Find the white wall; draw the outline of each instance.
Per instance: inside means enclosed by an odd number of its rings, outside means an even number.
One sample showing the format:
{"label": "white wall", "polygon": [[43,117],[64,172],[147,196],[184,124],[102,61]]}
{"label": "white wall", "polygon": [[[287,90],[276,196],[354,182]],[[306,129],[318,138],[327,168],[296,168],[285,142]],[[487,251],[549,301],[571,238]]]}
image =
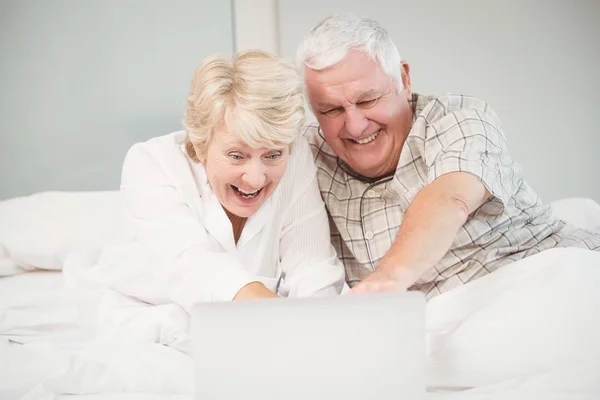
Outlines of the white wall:
{"label": "white wall", "polygon": [[396,41],[402,56],[411,63],[414,90],[424,93],[458,92],[478,96],[490,102],[503,120],[513,156],[523,165],[527,179],[547,202],[569,196],[587,196],[600,202],[600,129],[596,116],[600,111],[600,23],[600,3],[596,0],[459,1],[431,0],[426,2],[373,0],[366,2],[355,0],[242,0],[222,1],[200,0],[105,0],[100,2],[71,0],[1,0],[0,11],[0,199],[45,190],[92,190],[117,188],[123,155],[132,143],[179,128],[192,71],[202,58],[214,52],[229,53],[235,48],[261,48],[292,59],[300,39],[317,21],[337,11],[372,16],[383,23]]}
{"label": "white wall", "polygon": [[233,48],[231,3],[227,1],[197,0],[164,1],[160,0],[1,0],[0,6],[0,199],[47,190],[93,190],[118,188],[123,157],[132,143],[181,128],[185,100],[194,70],[201,59],[215,52],[230,54]]}
{"label": "white wall", "polygon": [[[277,6],[278,51],[284,57],[293,59],[299,41],[319,20],[333,13],[345,12],[374,17],[386,27],[399,48],[401,55],[412,66],[412,84],[415,91],[428,94],[461,93],[479,97],[489,102],[501,117],[513,157],[523,166],[526,178],[546,202],[570,196],[588,196],[600,202],[600,125],[597,117],[600,113],[600,2],[596,0],[561,1],[557,0],[450,1],[374,0],[369,1],[349,0],[279,0]],[[265,14],[271,13],[272,9],[264,9]],[[262,1],[254,3],[260,9]],[[265,44],[273,39],[265,37]],[[238,29],[237,35],[245,34]]]}
{"label": "white wall", "polygon": [[279,54],[278,25],[278,0],[233,0],[234,18],[234,36],[235,48],[240,50],[249,49],[260,49],[275,54]]}

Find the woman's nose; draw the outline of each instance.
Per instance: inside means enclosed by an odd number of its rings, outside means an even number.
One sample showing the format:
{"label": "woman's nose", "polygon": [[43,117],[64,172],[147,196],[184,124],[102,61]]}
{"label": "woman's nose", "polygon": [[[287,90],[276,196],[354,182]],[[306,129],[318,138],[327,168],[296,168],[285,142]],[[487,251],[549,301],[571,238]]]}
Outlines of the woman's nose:
{"label": "woman's nose", "polygon": [[265,167],[262,162],[252,162],[248,167],[245,172],[242,176],[243,181],[249,185],[254,189],[262,188],[264,184],[266,179],[265,172]]}

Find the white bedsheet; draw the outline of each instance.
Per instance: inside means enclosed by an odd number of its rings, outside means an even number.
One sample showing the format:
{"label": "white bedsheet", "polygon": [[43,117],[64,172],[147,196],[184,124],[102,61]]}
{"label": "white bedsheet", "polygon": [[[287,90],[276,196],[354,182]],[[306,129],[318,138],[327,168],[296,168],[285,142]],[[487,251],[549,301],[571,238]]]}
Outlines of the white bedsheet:
{"label": "white bedsheet", "polygon": [[[440,390],[429,394],[432,399],[474,399],[543,398],[600,399],[600,323],[599,319],[600,295],[596,285],[600,280],[600,253],[575,249],[553,249],[521,261],[432,300],[427,307],[429,385]],[[188,316],[176,305],[151,306],[107,290],[78,286],[76,280],[66,284],[61,272],[30,272],[25,274],[0,279],[0,399],[60,399],[65,398],[146,400],[153,399],[191,399],[193,388],[191,359],[186,353]]]}
{"label": "white bedsheet", "polygon": [[[61,271],[66,256],[73,251],[96,247],[113,239],[117,233],[123,235],[118,216],[119,192],[66,193],[48,192],[24,198],[0,202],[0,290],[0,400],[24,399],[147,400],[161,399],[190,400],[193,389],[191,360],[187,354],[189,318],[181,308],[172,304],[152,306],[107,290],[86,286],[85,271],[75,268],[65,277]],[[554,249],[518,262],[430,301],[427,306],[429,386],[438,390],[428,396],[433,399],[600,399],[600,290],[600,253],[573,249]],[[600,205],[588,199],[567,199],[553,204],[556,214],[584,229],[600,230]]]}
{"label": "white bedsheet", "polygon": [[75,289],[65,285],[61,272],[34,272],[0,280],[0,360],[9,360],[0,364],[0,399],[54,399],[53,394],[86,394],[135,393],[185,395],[191,393],[191,361],[187,355],[176,349],[161,344],[163,337],[172,338],[171,329],[180,330],[185,334],[187,327],[187,315],[176,306],[149,306],[107,290]]}

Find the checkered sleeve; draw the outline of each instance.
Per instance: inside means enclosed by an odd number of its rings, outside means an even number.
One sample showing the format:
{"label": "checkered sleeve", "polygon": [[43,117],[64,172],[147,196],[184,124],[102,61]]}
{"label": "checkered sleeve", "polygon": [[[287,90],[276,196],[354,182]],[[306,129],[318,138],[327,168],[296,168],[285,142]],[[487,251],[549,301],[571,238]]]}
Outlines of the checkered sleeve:
{"label": "checkered sleeve", "polygon": [[428,179],[429,183],[445,174],[453,172],[467,172],[477,177],[484,185],[490,193],[502,202],[505,207],[521,185],[522,180],[519,166],[511,160],[508,152],[506,140],[501,128],[499,120],[495,112],[484,103],[471,107],[456,107],[453,111],[452,104],[437,103],[432,106],[443,108],[442,116],[427,123],[424,158],[428,169]]}

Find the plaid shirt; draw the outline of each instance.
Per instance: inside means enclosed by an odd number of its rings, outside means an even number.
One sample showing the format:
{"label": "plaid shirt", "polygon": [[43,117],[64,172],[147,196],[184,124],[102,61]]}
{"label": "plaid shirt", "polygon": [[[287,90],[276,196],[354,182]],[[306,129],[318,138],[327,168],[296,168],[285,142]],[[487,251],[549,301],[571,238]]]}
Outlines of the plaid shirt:
{"label": "plaid shirt", "polygon": [[417,280],[410,290],[421,290],[429,298],[489,273],[506,264],[553,247],[579,247],[600,250],[600,236],[577,229],[552,217],[551,211],[523,179],[521,168],[509,155],[506,140],[495,112],[484,102],[475,98],[458,95],[427,97],[414,94],[411,103],[413,111],[413,125],[401,151],[395,175],[377,180],[371,180],[358,175],[339,159],[324,139],[317,124],[308,125],[306,132],[317,164],[319,186],[330,217],[332,242],[345,266],[347,282],[352,287],[373,270],[392,245],[408,207],[419,191],[440,176],[452,172],[466,172],[478,177],[492,195],[491,199],[469,216],[465,224],[460,228],[450,249],[441,260]]}

